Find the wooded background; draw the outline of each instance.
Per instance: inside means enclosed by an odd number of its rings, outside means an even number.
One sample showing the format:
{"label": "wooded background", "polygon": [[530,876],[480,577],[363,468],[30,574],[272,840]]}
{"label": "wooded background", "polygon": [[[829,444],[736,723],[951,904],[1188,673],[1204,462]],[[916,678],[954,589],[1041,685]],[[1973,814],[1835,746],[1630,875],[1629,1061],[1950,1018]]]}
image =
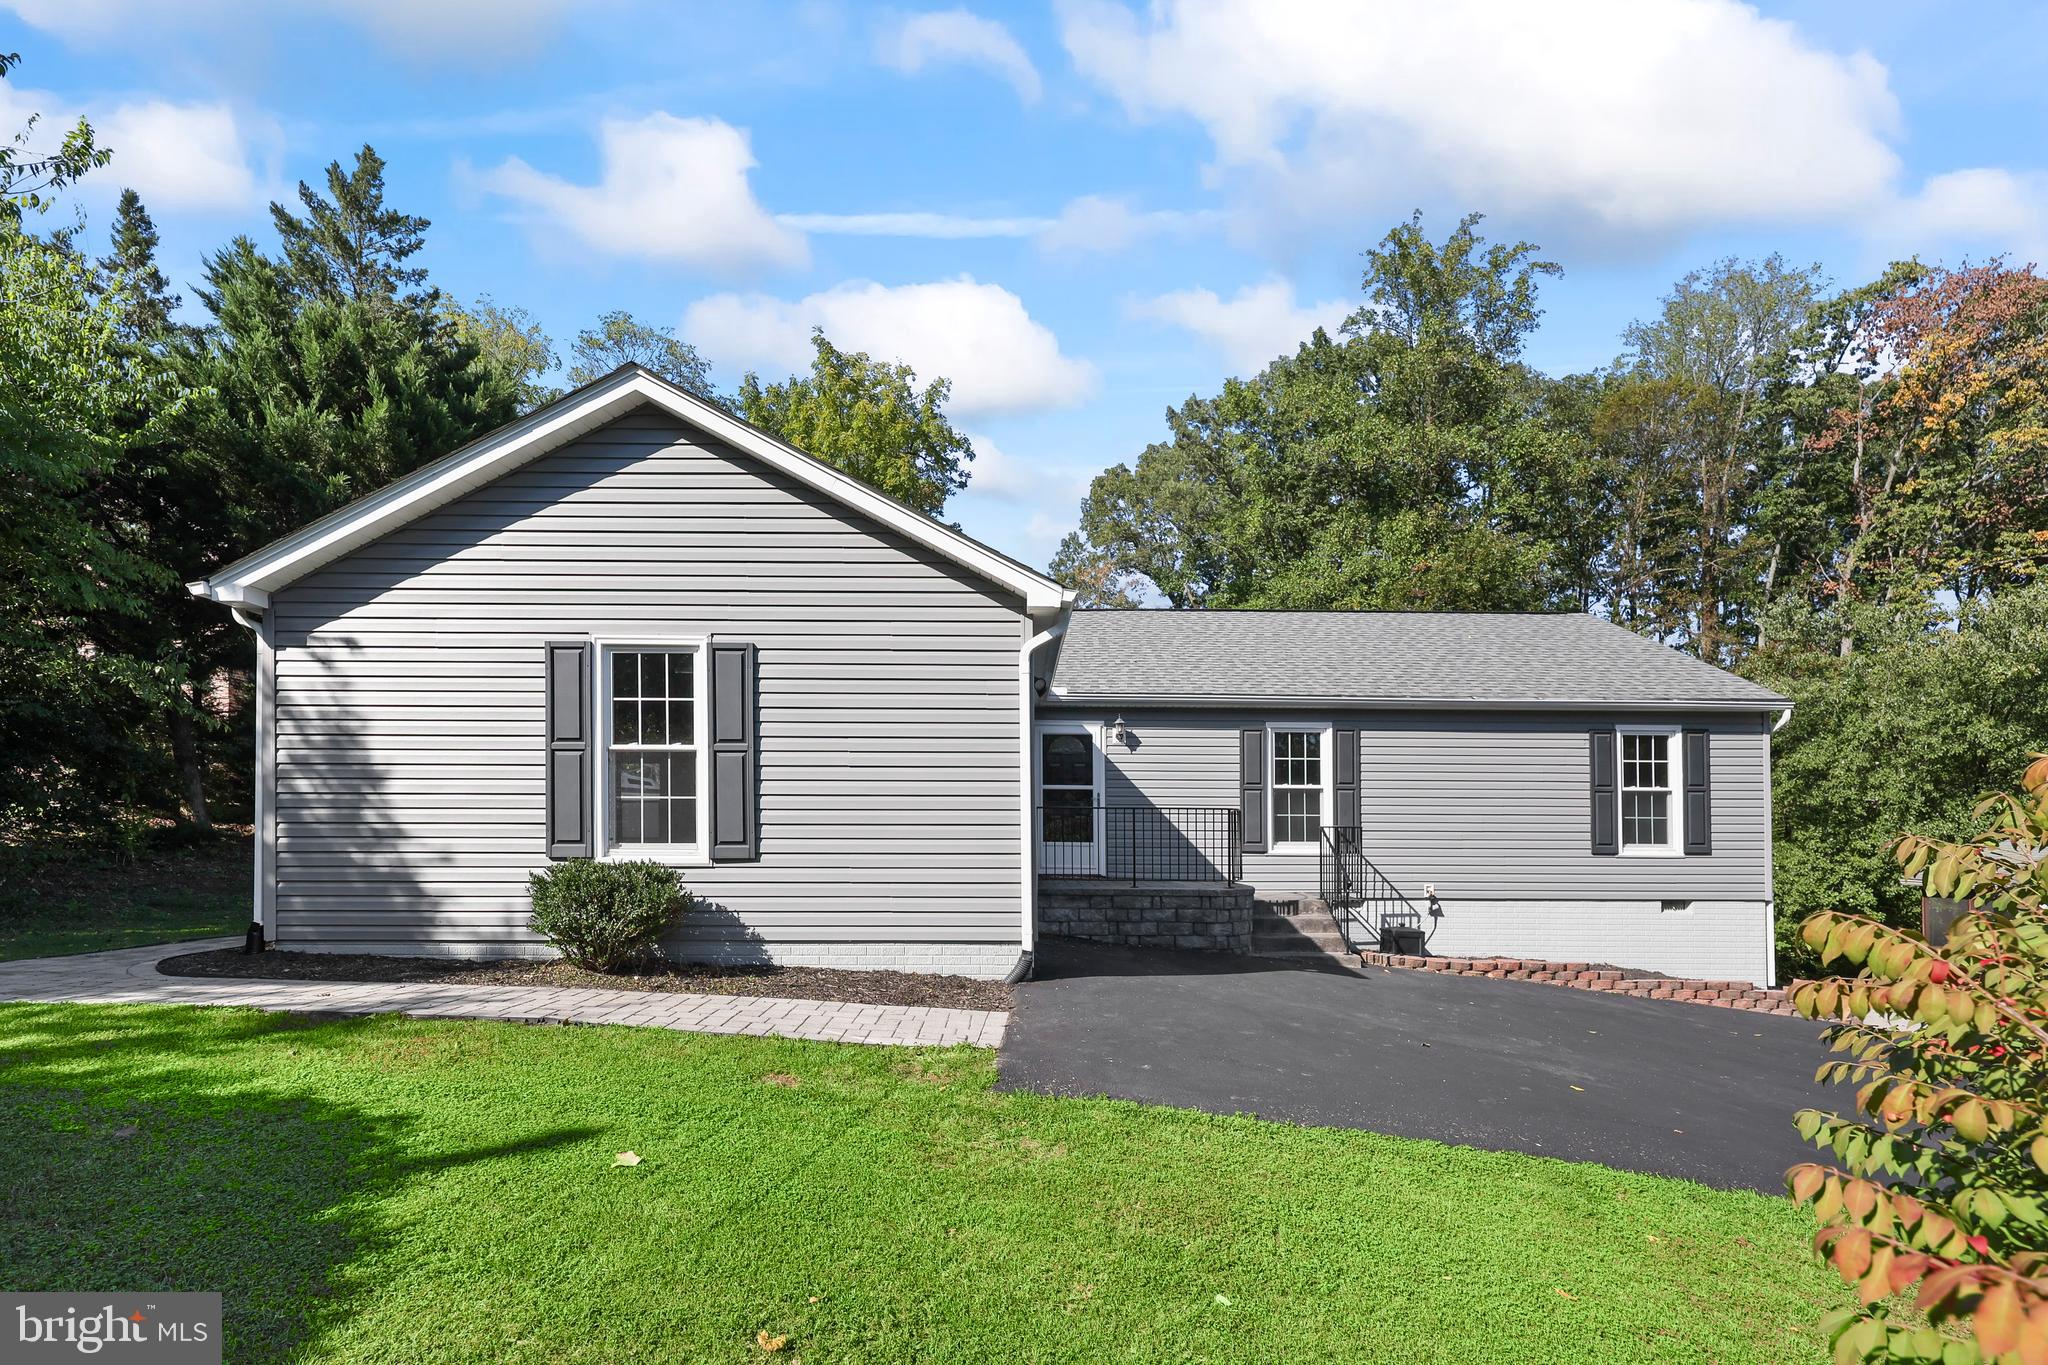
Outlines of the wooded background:
{"label": "wooded background", "polygon": [[[1475,214],[1435,241],[1417,214],[1366,251],[1359,306],[1338,331],[1166,413],[1163,439],[1096,477],[1052,568],[1095,606],[1591,611],[1791,695],[1796,714],[1773,744],[1780,924],[1826,907],[1910,921],[1918,901],[1883,853],[1895,833],[1957,834],[1980,792],[2011,785],[2029,752],[2048,749],[2048,472],[2048,286],[2029,265],[1901,262],[1847,289],[1780,258],[1717,261],[1682,278],[1618,338],[1614,362],[1590,374],[1547,376],[1521,361],[1553,265],[1530,243],[1487,243]],[[445,297],[413,261],[431,225],[384,203],[383,162],[369,146],[271,213],[275,252],[241,235],[208,257],[189,310],[161,272],[147,206],[127,192],[105,243],[93,245],[64,191],[110,159],[83,122],[36,151],[33,132],[0,151],[0,739],[11,759],[0,789],[10,845],[117,838],[139,821],[200,832],[249,802],[248,633],[181,585],[555,397],[558,372],[573,386],[636,360],[934,516],[969,479],[973,448],[946,417],[947,381],[815,340],[809,372],[712,393],[706,360],[667,330],[612,312],[575,337],[566,363],[521,308]],[[1784,965],[1798,970],[1808,951],[1784,932]]]}

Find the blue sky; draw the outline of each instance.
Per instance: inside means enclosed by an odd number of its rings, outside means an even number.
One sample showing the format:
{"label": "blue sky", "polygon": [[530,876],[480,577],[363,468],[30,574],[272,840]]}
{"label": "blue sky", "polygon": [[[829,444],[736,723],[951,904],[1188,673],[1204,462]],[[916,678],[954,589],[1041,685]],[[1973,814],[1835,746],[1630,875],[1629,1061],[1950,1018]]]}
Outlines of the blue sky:
{"label": "blue sky", "polygon": [[2048,44],[2048,7],[1979,3],[1962,23],[1941,3],[1739,5],[1728,0],[1340,5],[1268,0],[889,8],[835,3],[689,5],[521,0],[0,0],[0,46],[25,58],[0,95],[0,120],[92,118],[117,158],[77,200],[97,241],[120,185],[135,184],[163,229],[166,269],[187,292],[201,255],[240,231],[268,241],[266,202],[368,140],[387,158],[390,201],[433,220],[425,262],[443,289],[529,308],[560,344],[612,307],[679,328],[730,388],[748,367],[779,376],[802,363],[808,329],[955,380],[954,416],[980,450],[975,481],[948,512],[998,548],[1042,565],[1071,524],[1087,477],[1161,436],[1165,408],[1261,364],[1355,301],[1361,250],[1416,207],[1440,236],[1466,208],[1487,212],[1489,236],[1537,240],[1564,267],[1529,359],[1557,373],[1610,362],[1620,333],[1689,268],[1775,250],[1855,284],[1895,255],[2048,257],[2048,102],[2035,69]]}

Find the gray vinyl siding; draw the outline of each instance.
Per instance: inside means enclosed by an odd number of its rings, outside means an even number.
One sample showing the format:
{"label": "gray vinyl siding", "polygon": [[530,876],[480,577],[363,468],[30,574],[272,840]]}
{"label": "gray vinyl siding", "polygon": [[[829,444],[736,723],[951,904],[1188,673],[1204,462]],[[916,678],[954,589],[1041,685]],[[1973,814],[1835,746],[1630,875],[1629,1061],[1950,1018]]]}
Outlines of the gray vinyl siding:
{"label": "gray vinyl siding", "polygon": [[714,902],[688,938],[779,943],[1018,943],[1021,938],[1019,791],[1021,602],[767,467],[644,408],[330,564],[274,595],[277,939],[288,947],[481,954],[534,944],[525,927],[527,874],[546,866],[542,642],[709,634],[759,646],[760,859],[684,870],[685,884]]}
{"label": "gray vinyl siding", "polygon": [[[1323,714],[1126,710],[1127,743],[1104,745],[1104,804],[1237,807],[1239,729],[1271,723],[1325,723],[1359,727],[1361,823],[1366,854],[1407,894],[1418,897],[1428,882],[1447,900],[1767,899],[1770,891],[1768,733],[1760,715],[1597,715],[1381,711]],[[1587,730],[1617,723],[1702,725],[1710,731],[1713,854],[1693,857],[1595,856],[1590,853]],[[1266,889],[1314,889],[1319,878],[1315,856],[1250,852],[1243,859],[1245,880]],[[1062,718],[1043,706],[1041,721]]]}

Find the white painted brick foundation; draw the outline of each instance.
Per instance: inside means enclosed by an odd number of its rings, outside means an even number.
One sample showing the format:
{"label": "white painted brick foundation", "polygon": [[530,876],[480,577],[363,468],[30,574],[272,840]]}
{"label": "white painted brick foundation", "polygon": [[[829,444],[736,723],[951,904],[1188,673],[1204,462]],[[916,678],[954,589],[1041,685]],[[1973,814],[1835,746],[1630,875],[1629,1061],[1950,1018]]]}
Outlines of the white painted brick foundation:
{"label": "white painted brick foundation", "polygon": [[811,966],[858,970],[882,970],[953,975],[992,980],[1004,979],[1017,964],[1022,949],[1016,944],[982,943],[945,943],[731,942],[694,941],[670,946],[672,955],[687,961],[728,964],[758,964],[766,962],[788,966]]}
{"label": "white painted brick foundation", "polygon": [[[724,941],[673,939],[664,942],[664,953],[678,961],[736,965],[768,964],[931,973],[1000,981],[1009,974],[1022,952],[1017,944],[985,943],[876,943]],[[440,942],[414,941],[401,943],[305,941],[287,937],[272,942],[275,947],[303,952],[328,952],[454,958],[550,958],[557,955],[549,945],[531,937],[500,942]]]}
{"label": "white painted brick foundation", "polygon": [[1692,901],[1683,909],[1665,909],[1659,901],[1593,900],[1585,901],[1444,901],[1442,918],[1425,923],[1433,931],[1427,950],[1434,955],[1477,957],[1494,956],[1607,963],[1683,977],[1749,981],[1760,986],[1771,984],[1771,906],[1765,901]]}

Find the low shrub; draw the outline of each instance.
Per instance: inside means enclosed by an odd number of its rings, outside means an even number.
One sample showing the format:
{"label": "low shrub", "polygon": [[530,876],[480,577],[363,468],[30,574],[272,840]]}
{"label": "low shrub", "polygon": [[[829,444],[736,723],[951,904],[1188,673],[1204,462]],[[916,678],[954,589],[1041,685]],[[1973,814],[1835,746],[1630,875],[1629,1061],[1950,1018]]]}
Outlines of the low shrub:
{"label": "low shrub", "polygon": [[600,862],[582,859],[560,862],[530,877],[531,927],[576,966],[609,973],[657,955],[660,937],[697,902],[695,895],[683,889],[674,869],[652,861]]}
{"label": "low shrub", "polygon": [[[1960,842],[1906,836],[1894,846],[1904,872],[1931,895],[1971,902],[1942,945],[1867,917],[1823,912],[1806,920],[1803,936],[1823,964],[1847,963],[1857,973],[1798,983],[1791,996],[1802,1015],[1829,1020],[1828,1045],[1844,1058],[1821,1065],[1818,1079],[1856,1087],[1853,1117],[1807,1109],[1796,1116],[1800,1135],[1829,1151],[1833,1162],[1796,1165],[1787,1175],[1795,1200],[1812,1202],[1821,1225],[1815,1247],[1858,1292],[1862,1304],[1827,1323],[1836,1361],[1938,1361],[1946,1365],[2048,1362],[2048,755],[2028,768],[2021,793],[1989,797],[1976,808],[1972,836]],[[1904,1295],[1916,1289],[1923,1320],[1896,1312]]]}

